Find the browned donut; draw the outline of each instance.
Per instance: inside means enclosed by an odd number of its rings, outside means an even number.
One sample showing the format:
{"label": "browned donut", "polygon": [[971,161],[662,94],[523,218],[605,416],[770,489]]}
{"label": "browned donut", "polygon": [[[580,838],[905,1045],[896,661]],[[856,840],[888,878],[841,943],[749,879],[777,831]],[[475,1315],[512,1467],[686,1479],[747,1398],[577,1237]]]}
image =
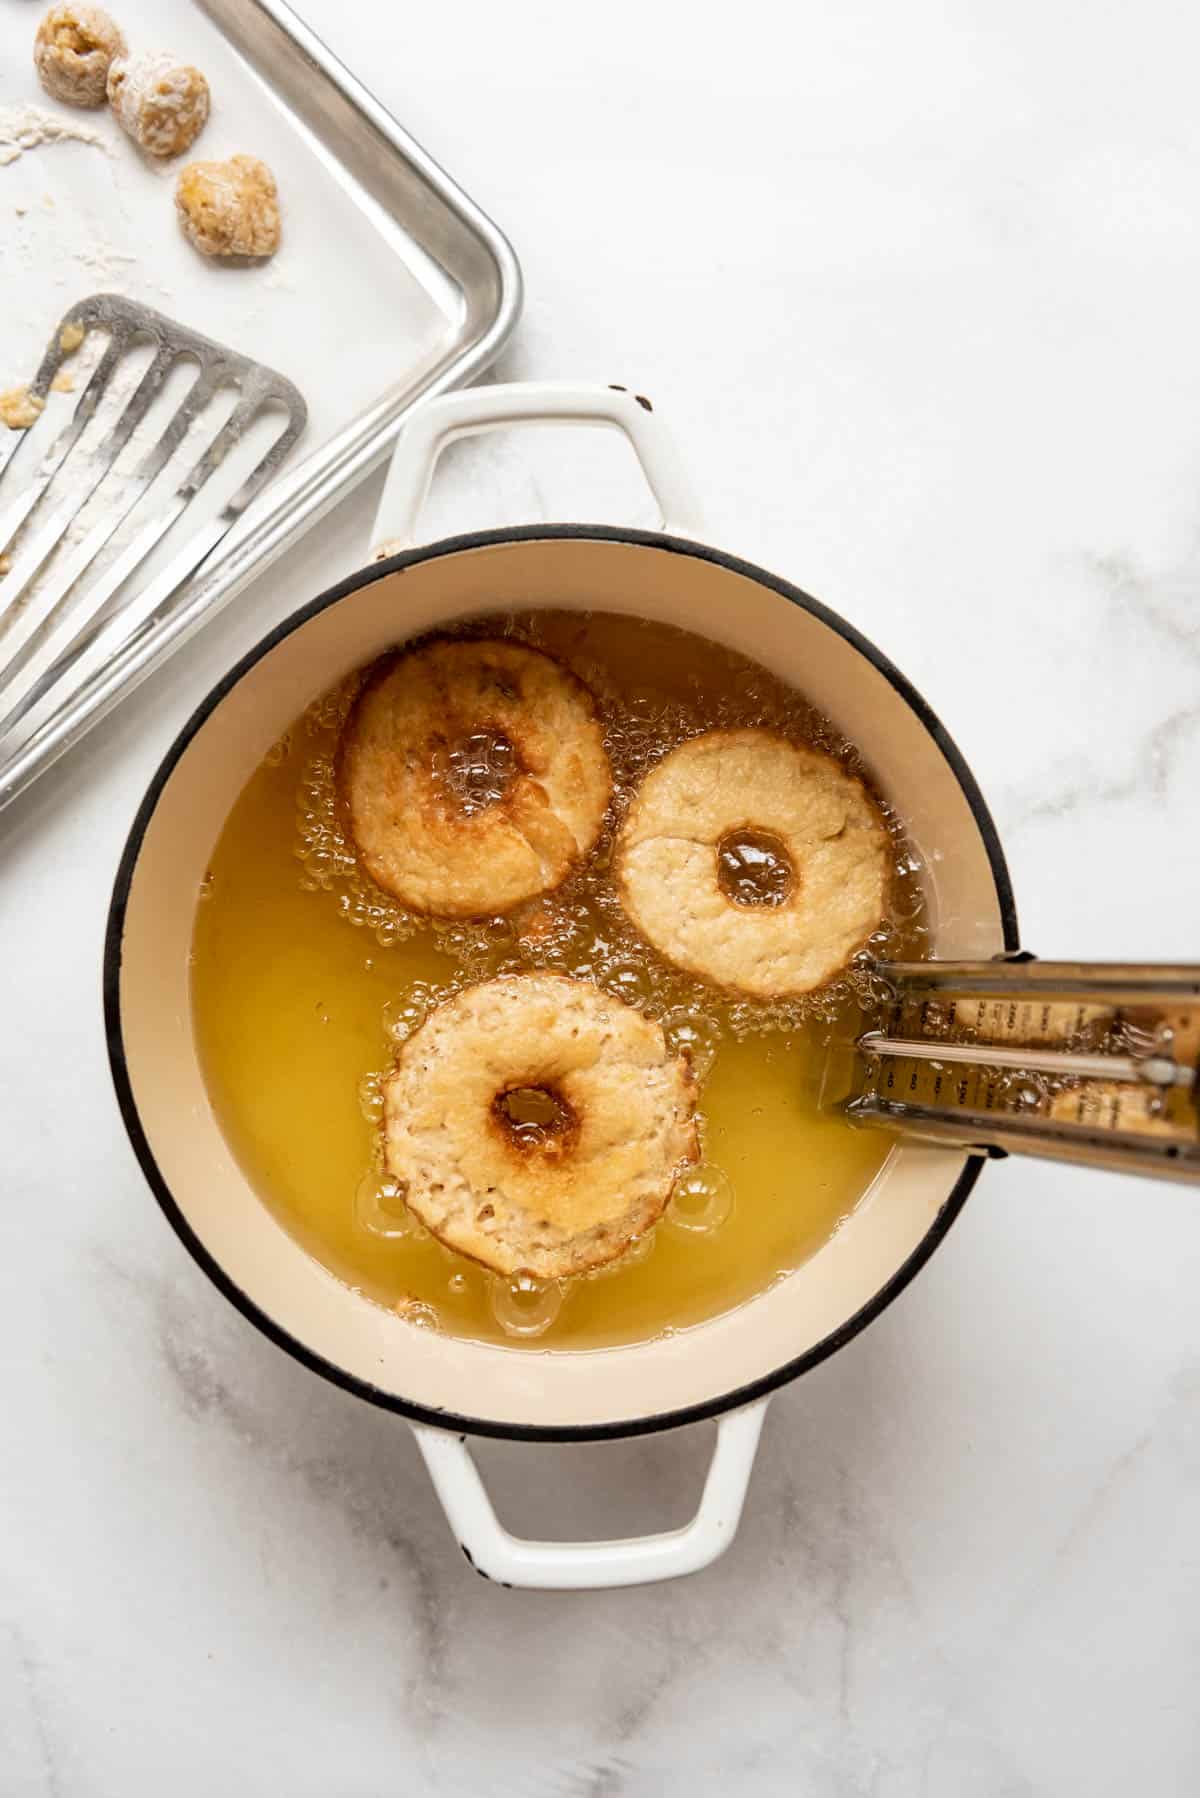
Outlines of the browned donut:
{"label": "browned donut", "polygon": [[513,643],[489,640],[439,640],[399,657],[369,680],[348,718],[339,751],[339,778],[354,844],[370,878],[412,910],[446,918],[499,914],[558,885],[597,839],[611,792],[611,775],[592,696],[575,676],[540,651]]}
{"label": "browned donut", "polygon": [[[384,1088],[384,1160],[389,1173],[402,1184],[408,1206],[442,1242],[499,1272],[553,1278],[579,1273],[614,1259],[661,1216],[680,1170],[698,1158],[694,1083],[687,1058],[670,1053],[660,1026],[589,982],[546,973],[499,977],[450,997],[404,1044]],[[542,1096],[541,1122],[508,1110],[514,1094]]]}
{"label": "browned donut", "polygon": [[[626,912],[650,942],[673,963],[724,988],[763,999],[807,993],[833,979],[879,924],[884,913],[888,876],[888,835],[882,816],[863,787],[830,756],[760,728],[705,732],[674,749],[646,776],[627,815],[618,844],[617,883]],[[761,903],[744,900],[723,876],[722,864],[739,846],[768,842],[779,878]]]}

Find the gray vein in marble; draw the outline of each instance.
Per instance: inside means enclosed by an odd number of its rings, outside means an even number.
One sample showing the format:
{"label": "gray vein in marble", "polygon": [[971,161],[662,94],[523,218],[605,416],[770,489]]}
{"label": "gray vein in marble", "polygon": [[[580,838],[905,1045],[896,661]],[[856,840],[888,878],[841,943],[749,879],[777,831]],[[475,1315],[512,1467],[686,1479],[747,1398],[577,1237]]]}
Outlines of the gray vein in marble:
{"label": "gray vein in marble", "polygon": [[[1084,772],[1066,777],[1056,791],[1044,792],[1044,778],[1039,775],[1037,793],[1016,791],[1005,810],[1011,813],[1006,826],[1009,836],[1043,819],[1063,817],[1085,807],[1114,805],[1136,798],[1154,797],[1159,803],[1167,796],[1180,751],[1200,723],[1199,700],[1175,707],[1131,747],[1131,767],[1120,777],[1098,780]],[[1195,614],[1195,595],[1200,578],[1194,557],[1185,559],[1158,578],[1147,575],[1127,554],[1083,552],[1082,563],[1106,596],[1108,611],[1136,615],[1173,654],[1200,664],[1200,621]]]}
{"label": "gray vein in marble", "polygon": [[378,1490],[356,1491],[346,1467],[330,1456],[307,1457],[296,1452],[286,1427],[275,1435],[255,1408],[227,1382],[205,1337],[201,1318],[178,1280],[130,1269],[100,1250],[96,1256],[113,1279],[137,1293],[153,1316],[162,1363],[180,1397],[185,1413],[198,1422],[214,1422],[254,1449],[265,1451],[285,1472],[297,1475],[316,1499],[339,1509],[354,1533],[383,1551],[398,1565],[411,1600],[410,1616],[417,1635],[414,1673],[407,1686],[407,1716],[428,1736],[446,1715],[445,1692],[449,1607],[432,1565],[411,1538],[395,1527],[394,1515],[383,1515]]}
{"label": "gray vein in marble", "polygon": [[43,1790],[49,1798],[59,1798],[63,1792],[54,1745],[54,1732],[47,1714],[40,1667],[22,1631],[15,1625],[10,1625],[10,1634],[16,1663],[20,1673],[44,1779]]}
{"label": "gray vein in marble", "polygon": [[253,1413],[217,1373],[196,1330],[196,1321],[173,1282],[166,1282],[159,1291],[157,1310],[163,1359],[193,1416],[212,1414],[244,1440],[273,1450],[289,1470],[296,1472],[316,1497],[341,1509],[354,1531],[390,1553],[403,1569],[413,1603],[412,1616],[418,1636],[417,1669],[408,1685],[410,1700],[432,1730],[446,1713],[442,1693],[447,1649],[445,1618],[438,1582],[429,1564],[411,1540],[380,1515],[376,1505],[351,1491],[344,1468],[328,1457],[302,1458],[270,1436]]}
{"label": "gray vein in marble", "polygon": [[1200,1360],[1189,1357],[1183,1361],[1172,1376],[1168,1386],[1169,1399],[1165,1414],[1156,1431],[1190,1485],[1200,1485]]}
{"label": "gray vein in marble", "polygon": [[1147,1431],[1113,1461],[1093,1490],[1056,1548],[1051,1569],[1051,1576],[1074,1558],[1084,1547],[1093,1531],[1110,1508],[1114,1495],[1135,1472],[1153,1440],[1153,1433]]}
{"label": "gray vein in marble", "polygon": [[632,1740],[642,1729],[680,1670],[680,1655],[673,1645],[669,1655],[646,1681],[635,1696],[619,1710],[611,1729],[616,1742],[624,1744]]}
{"label": "gray vein in marble", "polygon": [[943,1794],[954,1793],[955,1798],[1039,1798],[1031,1778],[1013,1767],[1008,1753],[997,1744],[973,1744],[977,1753],[982,1746],[983,1764],[976,1760],[969,1773],[962,1766],[960,1756],[955,1753],[955,1726],[949,1722],[930,1742],[921,1761],[920,1781],[913,1798],[942,1798]]}
{"label": "gray vein in marble", "polygon": [[[524,1679],[555,1679],[555,1641],[581,1627],[589,1632],[592,1654],[607,1634],[616,1632],[604,1707],[603,1756],[587,1760],[562,1757],[562,1742],[527,1779],[496,1788],[506,1794],[527,1790],[556,1798],[611,1798],[634,1789],[625,1746],[644,1742],[650,1721],[683,1676],[703,1659],[710,1632],[704,1606],[672,1604],[674,1589],[633,1594],[533,1594],[505,1592],[463,1577],[432,1501],[419,1511],[431,1549],[395,1526],[395,1512],[406,1501],[396,1479],[358,1461],[354,1446],[380,1441],[377,1416],[322,1387],[254,1339],[238,1348],[239,1325],[214,1295],[194,1290],[191,1276],[164,1276],[128,1268],[103,1251],[95,1251],[110,1290],[135,1292],[180,1408],[198,1427],[219,1429],[306,1486],[318,1500],[340,1510],[354,1531],[398,1566],[408,1602],[396,1614],[412,1637],[413,1670],[405,1691],[404,1719],[420,1741],[459,1742],[463,1720],[460,1704],[452,1712],[460,1727],[452,1737],[445,1733],[454,1691],[477,1691],[482,1679],[499,1709],[510,1682],[515,1695]],[[350,1454],[305,1455],[296,1448],[296,1396],[311,1389],[313,1427],[340,1422]],[[477,1632],[502,1602],[510,1653],[503,1667],[476,1652]],[[631,1449],[648,1488],[672,1474],[675,1460],[640,1444]],[[475,1795],[450,1766],[431,1762],[425,1770],[429,1790]],[[626,1618],[633,1606],[639,1647],[631,1656]],[[260,1393],[264,1375],[273,1390]]]}
{"label": "gray vein in marble", "polygon": [[562,1784],[556,1776],[552,1789],[556,1798],[617,1798],[626,1788],[626,1777],[630,1770],[629,1763],[619,1759],[607,1759],[584,1770],[567,1770]]}
{"label": "gray vein in marble", "polygon": [[1159,633],[1190,656],[1200,660],[1200,619],[1195,616],[1195,600],[1199,576],[1195,558],[1187,559],[1158,579],[1151,578],[1127,555],[1117,552],[1103,554],[1091,552],[1084,555],[1084,563],[1103,585],[1115,606],[1134,610]]}
{"label": "gray vein in marble", "polygon": [[[198,1435],[197,1474],[212,1476],[201,1438],[215,1432],[244,1447],[247,1470],[265,1464],[300,1485],[387,1558],[381,1588],[394,1576],[401,1591],[394,1622],[408,1660],[401,1715],[423,1790],[453,1798],[477,1798],[479,1761],[502,1718],[516,1717],[534,1690],[550,1708],[541,1752],[517,1766],[496,1762],[489,1777],[497,1798],[658,1798],[670,1742],[731,1657],[793,1695],[795,1731],[756,1744],[748,1711],[714,1763],[724,1781],[770,1793],[772,1769],[786,1765],[810,1798],[1029,1798],[1035,1789],[1017,1760],[993,1742],[971,1686],[931,1638],[924,1651],[944,1689],[943,1700],[908,1718],[895,1748],[863,1726],[881,1701],[880,1639],[900,1645],[926,1626],[883,1507],[850,1461],[825,1452],[816,1463],[797,1457],[795,1441],[769,1435],[746,1523],[725,1567],[745,1601],[713,1613],[715,1588],[707,1579],[618,1595],[501,1592],[469,1577],[451,1548],[432,1502],[414,1507],[411,1493],[424,1487],[414,1457],[384,1461],[388,1436],[377,1414],[322,1385],[258,1339],[189,1269],[165,1274],[133,1270],[100,1252],[108,1299],[137,1295],[136,1320],[122,1323],[158,1351],[170,1392]],[[630,1486],[670,1490],[679,1456],[654,1443],[618,1447]],[[564,1670],[583,1661],[595,1702],[582,1740],[558,1717],[565,1693],[578,1689]],[[333,1529],[314,1538],[309,1522],[304,1547],[325,1559],[337,1552]],[[599,1452],[578,1451],[583,1490],[602,1473]],[[500,1446],[495,1459],[518,1493],[518,1453]],[[786,1578],[792,1598],[783,1612],[759,1601]],[[322,1444],[319,1455],[304,1452],[307,1437]],[[1190,1403],[1191,1386],[1171,1402]]]}
{"label": "gray vein in marble", "polygon": [[1082,776],[1072,779],[1057,792],[1034,799],[1009,801],[1013,814],[1006,827],[1009,835],[1046,818],[1060,818],[1088,806],[1105,806],[1152,795],[1158,800],[1164,799],[1172,780],[1179,751],[1200,723],[1200,701],[1174,711],[1148,733],[1136,747],[1132,769],[1125,775],[1105,781],[1089,780]]}
{"label": "gray vein in marble", "polygon": [[834,1561],[830,1603],[841,1632],[838,1656],[838,1715],[847,1726],[850,1721],[850,1701],[852,1666],[853,1629],[848,1602],[852,1569],[850,1545],[854,1539],[854,1528],[851,1510],[849,1473],[843,1465],[837,1469],[838,1491],[836,1515],[839,1551]]}

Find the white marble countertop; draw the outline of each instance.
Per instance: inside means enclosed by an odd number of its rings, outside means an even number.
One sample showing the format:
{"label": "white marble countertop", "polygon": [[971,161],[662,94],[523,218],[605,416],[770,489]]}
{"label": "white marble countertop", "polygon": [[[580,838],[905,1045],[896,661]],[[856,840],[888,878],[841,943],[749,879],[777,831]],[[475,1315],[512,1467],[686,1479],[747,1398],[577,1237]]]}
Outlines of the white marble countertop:
{"label": "white marble countertop", "polygon": [[[500,1591],[474,1578],[451,1540],[404,1425],[309,1376],[234,1314],[183,1252],[145,1190],[110,1095],[97,987],[107,893],[133,809],[166,744],[213,679],[272,622],[359,562],[378,485],[373,482],[0,821],[4,1048],[0,1311],[6,1430],[0,1489],[0,1789],[6,1797],[369,1798],[391,1793],[530,1798],[802,1793],[815,1798],[1184,1798],[1200,1788],[1200,1209],[1192,1192],[1028,1163],[990,1169],[943,1248],[884,1318],[773,1404],[740,1537],[722,1563],[685,1583],[634,1592],[548,1596]],[[306,17],[510,232],[528,276],[528,310],[499,375],[621,380],[652,394],[709,505],[711,538],[812,590],[881,643],[927,695],[973,764],[1005,836],[1027,945],[1043,954],[1195,960],[1200,879],[1200,536],[1200,121],[1193,95],[1200,26],[1163,0],[1133,9],[869,0],[787,14],[771,3],[680,9],[615,0],[592,18],[542,4],[425,8],[303,0]],[[503,1509],[531,1533],[660,1527],[687,1509],[709,1439],[704,1430],[626,1446],[483,1449]],[[496,498],[464,468],[440,495],[462,525],[496,521]],[[37,9],[5,0],[0,55],[19,55]]]}

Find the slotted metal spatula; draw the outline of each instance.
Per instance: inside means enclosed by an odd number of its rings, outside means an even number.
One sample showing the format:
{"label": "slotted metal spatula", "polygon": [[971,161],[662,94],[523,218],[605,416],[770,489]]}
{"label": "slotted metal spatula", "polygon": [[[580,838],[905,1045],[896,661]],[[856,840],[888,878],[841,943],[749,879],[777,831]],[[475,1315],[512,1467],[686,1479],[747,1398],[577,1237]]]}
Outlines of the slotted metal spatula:
{"label": "slotted metal spatula", "polygon": [[[72,307],[57,328],[29,390],[33,402],[44,406],[63,363],[96,331],[106,344],[69,421],[35,461],[43,427],[0,434],[0,552],[7,551],[8,570],[0,580],[0,756],[36,711],[38,719],[71,694],[155,616],[223,538],[280,466],[305,424],[308,409],[296,386],[282,375],[136,302],[115,294],[96,294]],[[133,578],[260,418],[277,415],[281,428],[259,460],[217,512],[197,523],[154,577],[138,585]],[[195,379],[129,469],[113,471],[181,363],[195,369]],[[150,358],[129,395],[120,396],[120,371],[143,345]],[[127,525],[125,536],[99,570],[96,559]],[[220,402],[232,389],[232,410],[222,419]],[[90,506],[86,529],[76,524],[85,506]],[[159,481],[178,456],[183,466]]]}

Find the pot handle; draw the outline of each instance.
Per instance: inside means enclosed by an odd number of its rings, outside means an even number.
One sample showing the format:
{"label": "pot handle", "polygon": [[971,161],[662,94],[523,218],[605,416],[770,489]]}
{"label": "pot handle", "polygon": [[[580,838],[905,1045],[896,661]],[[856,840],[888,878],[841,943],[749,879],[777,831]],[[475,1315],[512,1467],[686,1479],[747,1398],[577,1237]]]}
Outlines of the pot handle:
{"label": "pot handle", "polygon": [[527,1540],[512,1535],[498,1520],[464,1436],[424,1425],[412,1426],[441,1504],[465,1554],[478,1573],[505,1586],[559,1590],[625,1587],[693,1574],[718,1558],[732,1542],[739,1522],[768,1400],[763,1399],[719,1418],[715,1447],[696,1514],[685,1527],[660,1534],[616,1540],[577,1543]]}
{"label": "pot handle", "polygon": [[413,411],[397,443],[375,522],[373,559],[380,559],[414,545],[418,522],[440,453],[454,439],[516,424],[568,424],[597,425],[621,430],[631,443],[661,515],[661,528],[668,533],[698,536],[698,511],[672,442],[645,399],[622,388],[538,382],[470,388],[430,399]]}

